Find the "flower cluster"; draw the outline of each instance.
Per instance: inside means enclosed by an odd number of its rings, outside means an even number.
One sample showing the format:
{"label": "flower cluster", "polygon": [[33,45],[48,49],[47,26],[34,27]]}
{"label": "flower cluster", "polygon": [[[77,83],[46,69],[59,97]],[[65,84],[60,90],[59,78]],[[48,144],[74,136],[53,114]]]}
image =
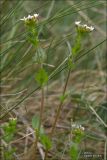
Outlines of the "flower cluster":
{"label": "flower cluster", "polygon": [[29,24],[33,22],[34,23],[38,21],[39,14],[35,14],[33,15],[28,15],[28,17],[25,17],[19,20],[26,22],[24,23]]}
{"label": "flower cluster", "polygon": [[27,38],[29,42],[36,46],[37,46],[39,41],[38,38],[38,28],[39,14],[36,14],[32,15],[28,15],[28,17],[25,17],[19,20],[24,21],[27,33]]}
{"label": "flower cluster", "polygon": [[87,26],[87,24],[81,24],[80,25],[81,21],[76,21],[75,24],[77,28],[78,31],[83,32],[91,32],[95,29],[94,28],[93,26]]}
{"label": "flower cluster", "polygon": [[72,124],[71,126],[72,128],[71,133],[73,137],[73,141],[76,143],[80,143],[81,139],[84,137],[85,133],[84,130],[86,129],[82,126],[77,124]]}
{"label": "flower cluster", "polygon": [[16,121],[18,119],[16,118],[9,118],[10,121]]}
{"label": "flower cluster", "polygon": [[84,132],[85,128],[80,125],[76,124],[72,124],[71,126],[72,130],[72,134],[78,137],[82,137],[84,134]]}
{"label": "flower cluster", "polygon": [[16,125],[17,121],[17,118],[9,118],[9,123],[13,125]]}
{"label": "flower cluster", "polygon": [[71,128],[72,126],[72,131],[74,129],[78,129],[84,131],[86,129],[82,126],[77,124],[72,124]]}

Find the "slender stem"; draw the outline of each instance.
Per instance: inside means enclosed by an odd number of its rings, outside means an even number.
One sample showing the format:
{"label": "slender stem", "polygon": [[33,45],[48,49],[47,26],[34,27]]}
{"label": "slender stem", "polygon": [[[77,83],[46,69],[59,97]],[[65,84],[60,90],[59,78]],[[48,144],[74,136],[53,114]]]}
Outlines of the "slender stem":
{"label": "slender stem", "polygon": [[44,160],[47,160],[48,152],[48,148],[45,153],[45,157]]}
{"label": "slender stem", "polygon": [[104,160],[106,160],[107,154],[107,140],[105,141],[104,152]]}
{"label": "slender stem", "polygon": [[37,150],[37,144],[39,139],[40,131],[42,120],[44,108],[44,87],[42,87],[41,90],[41,101],[40,114],[40,119],[37,133],[36,134],[36,139],[35,146],[35,150]]}
{"label": "slender stem", "polygon": [[40,115],[40,121],[38,129],[38,132],[40,132],[40,129],[42,121],[43,114],[44,108],[44,87],[42,87],[41,90],[41,102]]}
{"label": "slender stem", "polygon": [[[63,105],[63,101],[61,101],[58,107],[57,114],[56,112],[56,117],[54,122],[52,128],[50,135],[51,138],[53,136],[56,125],[58,119],[60,114],[61,109],[62,111]],[[69,69],[67,77],[63,91],[63,97],[65,94],[66,90],[69,78],[70,74],[70,69]]]}
{"label": "slender stem", "polygon": [[[60,115],[60,111],[62,110],[63,106],[63,101],[61,101],[58,107],[57,114],[56,112],[56,117],[54,121],[50,135],[51,139],[53,135],[55,130],[56,124]],[[67,77],[63,91],[63,95],[62,93],[63,97],[65,94],[68,83],[69,78],[70,74],[70,69],[69,69]],[[48,150],[46,150],[45,155],[45,160],[47,159]]]}

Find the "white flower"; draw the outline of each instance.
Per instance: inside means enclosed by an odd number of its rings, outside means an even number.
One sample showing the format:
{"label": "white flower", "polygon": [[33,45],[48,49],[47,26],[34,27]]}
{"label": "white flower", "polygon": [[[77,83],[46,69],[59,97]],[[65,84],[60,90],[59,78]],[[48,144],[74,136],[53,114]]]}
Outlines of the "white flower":
{"label": "white flower", "polygon": [[25,17],[19,20],[25,21],[28,19]]}
{"label": "white flower", "polygon": [[71,128],[72,126],[72,129],[79,129],[83,131],[86,129],[81,125],[76,124],[72,124]]}
{"label": "white flower", "polygon": [[28,15],[28,17],[23,17],[25,18],[19,19],[26,22],[31,20],[36,21],[39,15],[40,14],[36,14],[32,15]]}
{"label": "white flower", "polygon": [[94,27],[92,26],[90,26],[90,30],[93,31],[94,29]]}
{"label": "white flower", "polygon": [[78,30],[82,32],[90,32],[94,30],[94,27],[93,26],[89,26],[86,24],[81,24],[80,25],[81,21],[76,21],[75,24]]}
{"label": "white flower", "polygon": [[93,31],[94,29],[94,27],[90,26],[90,27],[85,24],[85,25],[82,26],[85,27],[86,30],[89,31]]}
{"label": "white flower", "polygon": [[80,127],[82,128],[80,129],[84,131],[86,129],[84,127]]}
{"label": "white flower", "polygon": [[33,18],[33,17],[34,16],[28,15],[27,19],[29,20]]}
{"label": "white flower", "polygon": [[39,17],[39,14],[34,14],[34,17],[37,18]]}
{"label": "white flower", "polygon": [[18,120],[16,119],[18,118],[9,118],[9,120],[14,121]]}
{"label": "white flower", "polygon": [[72,124],[72,128],[76,128],[76,124]]}
{"label": "white flower", "polygon": [[81,22],[82,21],[76,21],[75,24],[76,25],[78,26]]}
{"label": "white flower", "polygon": [[88,27],[87,24],[82,25],[87,28]]}

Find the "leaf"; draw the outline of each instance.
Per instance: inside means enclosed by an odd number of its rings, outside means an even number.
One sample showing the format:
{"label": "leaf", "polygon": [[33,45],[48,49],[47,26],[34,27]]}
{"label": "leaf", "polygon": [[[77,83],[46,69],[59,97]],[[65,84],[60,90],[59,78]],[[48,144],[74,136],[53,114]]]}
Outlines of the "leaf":
{"label": "leaf", "polygon": [[64,102],[68,95],[69,94],[65,94],[60,96],[60,101],[63,102]]}
{"label": "leaf", "polygon": [[79,32],[76,37],[75,43],[72,49],[73,56],[74,55],[75,55],[80,51],[81,47],[81,34]]}
{"label": "leaf", "polygon": [[72,144],[74,145],[70,147],[70,151],[69,152],[71,159],[72,160],[78,160],[78,148],[76,144]]}
{"label": "leaf", "polygon": [[38,116],[33,116],[32,121],[32,127],[35,129],[37,129],[39,125],[40,120]]}
{"label": "leaf", "polygon": [[75,67],[75,65],[72,60],[70,56],[68,59],[68,68],[71,69]]}
{"label": "leaf", "polygon": [[14,134],[10,133],[10,134],[4,136],[3,139],[8,143],[12,141],[14,137]]}
{"label": "leaf", "polygon": [[48,136],[44,134],[43,133],[40,137],[41,143],[43,144],[44,148],[48,150],[52,147],[52,143]]}
{"label": "leaf", "polygon": [[36,78],[37,83],[41,86],[45,85],[48,81],[48,76],[46,71],[42,68],[41,68],[37,74],[35,80]]}
{"label": "leaf", "polygon": [[[33,116],[32,121],[32,126],[33,128],[38,130],[39,125],[40,121],[40,120],[39,116]],[[44,134],[44,130],[42,126],[40,128],[40,135],[43,134]]]}

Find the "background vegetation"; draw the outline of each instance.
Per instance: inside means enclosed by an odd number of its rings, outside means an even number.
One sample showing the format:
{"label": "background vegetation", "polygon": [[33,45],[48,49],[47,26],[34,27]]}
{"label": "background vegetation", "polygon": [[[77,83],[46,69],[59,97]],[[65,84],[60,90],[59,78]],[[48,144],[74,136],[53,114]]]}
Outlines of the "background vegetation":
{"label": "background vegetation", "polygon": [[[48,159],[59,160],[70,160],[68,159],[77,160],[70,157],[69,150],[69,146],[71,131],[71,120],[75,123],[83,125],[85,129],[85,136],[79,146],[79,153],[91,152],[93,154],[97,154],[103,156],[103,159],[106,160],[106,155],[107,143],[106,139],[107,131],[107,102],[106,77],[107,79],[106,70],[107,66],[106,59],[106,21],[107,16],[106,11],[106,1],[104,0],[50,0],[0,0],[0,7],[1,12],[0,23],[0,51],[1,49],[0,58],[1,62],[0,64],[1,84],[0,83],[1,90],[1,113],[0,117],[1,125],[1,158],[7,160],[20,159],[28,153],[33,152],[33,149],[29,150],[35,139],[35,134],[31,124],[33,115],[39,115],[41,99],[41,93],[38,84],[35,80],[35,76],[37,73],[40,66],[37,62],[37,51],[35,47],[26,40],[27,35],[24,23],[19,19],[26,17],[30,14],[39,13],[39,30],[40,50],[39,55],[43,62],[44,67],[49,76],[49,81],[45,88],[45,100],[44,104],[45,106],[42,124],[44,127],[46,134],[49,135],[51,129],[54,121],[57,109],[63,89],[67,75],[67,71],[66,64],[70,49],[74,46],[76,34],[75,21],[80,21],[84,24],[88,24],[94,26],[95,30],[86,37],[82,42],[82,46],[75,58],[75,66],[71,70],[67,88],[68,96],[65,101],[57,123],[56,129],[52,141],[52,147],[48,154]],[[5,124],[8,124],[8,128],[10,124],[9,119],[10,118],[17,117],[17,124],[13,124],[12,134],[11,136],[11,131],[5,128]],[[37,153],[37,160],[43,159],[45,152],[40,142]],[[9,147],[13,149],[11,153],[5,154]],[[10,134],[10,139],[3,138]],[[82,157],[79,155],[78,159],[85,159]],[[98,156],[94,159],[98,160]]]}

